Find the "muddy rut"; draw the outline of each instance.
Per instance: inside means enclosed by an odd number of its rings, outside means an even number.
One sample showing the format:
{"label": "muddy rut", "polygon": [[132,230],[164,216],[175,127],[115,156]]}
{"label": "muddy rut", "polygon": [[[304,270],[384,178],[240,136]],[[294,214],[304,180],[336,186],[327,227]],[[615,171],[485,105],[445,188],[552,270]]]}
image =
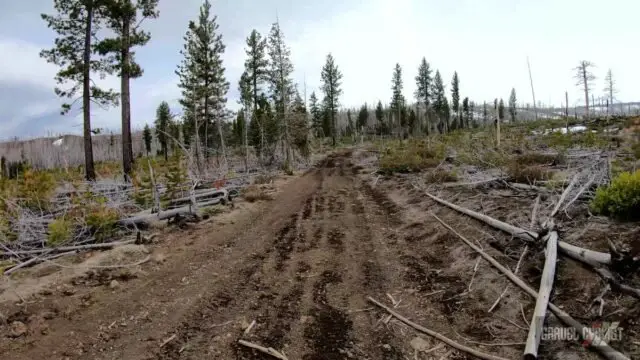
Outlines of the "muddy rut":
{"label": "muddy rut", "polygon": [[[403,251],[397,249],[396,227],[400,224],[396,208],[386,197],[360,181],[348,152],[329,157],[289,185],[273,202],[267,203],[261,213],[219,230],[213,223],[198,233],[194,244],[173,257],[160,269],[149,269],[146,276],[130,281],[125,291],[79,289],[72,297],[60,298],[53,295],[25,309],[25,318],[51,311],[46,333],[31,332],[25,339],[1,340],[2,359],[268,359],[264,355],[238,345],[237,340],[243,339],[282,351],[291,359],[403,359],[403,344],[388,326],[380,325],[381,313],[368,310],[367,295],[386,300],[386,294],[401,289],[404,279],[398,268]],[[247,335],[243,329],[254,320],[256,324]]]}

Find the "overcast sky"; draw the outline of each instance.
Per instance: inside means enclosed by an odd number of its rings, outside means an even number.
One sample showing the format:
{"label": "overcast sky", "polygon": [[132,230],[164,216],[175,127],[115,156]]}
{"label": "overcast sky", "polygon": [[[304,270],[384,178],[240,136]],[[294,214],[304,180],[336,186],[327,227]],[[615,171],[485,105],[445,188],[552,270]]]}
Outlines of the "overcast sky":
{"label": "overcast sky", "polygon": [[[459,71],[461,95],[480,102],[498,97],[508,98],[510,90],[515,87],[520,102],[530,102],[531,96],[526,59],[530,57],[537,100],[559,105],[568,89],[570,105],[582,102],[571,71],[581,59],[589,60],[596,64],[595,73],[598,79],[594,87],[596,96],[601,96],[607,69],[612,68],[619,92],[616,97],[622,101],[639,100],[638,87],[640,83],[637,15],[640,11],[640,3],[634,0],[447,0],[326,0],[322,1],[284,0],[212,0],[227,49],[224,58],[227,78],[231,83],[228,105],[237,110],[237,82],[243,69],[245,39],[253,28],[266,35],[278,15],[295,67],[295,78],[302,92],[305,79],[308,95],[319,86],[320,70],[329,51],[333,54],[343,74],[343,105],[352,106],[390,100],[391,75],[396,62],[403,67],[404,95],[413,98],[417,68],[423,55],[440,72],[448,86],[454,71]],[[66,116],[59,115],[61,101],[53,93],[55,68],[38,57],[40,49],[51,47],[55,35],[40,18],[39,13],[52,13],[53,0],[0,0],[0,138],[37,136],[52,133],[81,132],[81,113],[77,110]],[[152,32],[152,39],[146,47],[137,50],[137,59],[144,69],[144,77],[132,81],[132,122],[134,128],[141,128],[146,123],[152,123],[157,105],[165,99],[179,112],[176,102],[179,92],[175,70],[188,21],[197,18],[200,0],[159,0],[160,18],[145,23],[146,29]],[[107,111],[93,109],[93,126],[119,130],[119,108]],[[106,79],[107,84],[118,90],[118,79]]]}

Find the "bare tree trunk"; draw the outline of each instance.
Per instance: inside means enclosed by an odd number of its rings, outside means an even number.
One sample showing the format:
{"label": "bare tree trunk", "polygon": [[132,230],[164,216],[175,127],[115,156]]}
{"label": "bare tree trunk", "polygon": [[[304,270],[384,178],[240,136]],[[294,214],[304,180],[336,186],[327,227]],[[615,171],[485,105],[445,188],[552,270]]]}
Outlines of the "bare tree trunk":
{"label": "bare tree trunk", "polygon": [[248,107],[245,113],[245,118],[243,132],[243,136],[244,156],[244,160],[245,174],[248,174],[248,126],[249,112]]}
{"label": "bare tree trunk", "polygon": [[532,77],[531,69],[529,59],[527,56],[527,61],[528,69],[530,80],[531,92],[532,90],[533,106],[534,110],[535,120],[538,120],[537,106],[536,103],[535,94]]}
{"label": "bare tree trunk", "polygon": [[225,144],[224,140],[224,136],[221,124],[221,120],[220,119],[216,119],[216,124],[218,129],[220,140],[220,144],[223,160],[223,164],[228,167],[228,163],[227,161]]}
{"label": "bare tree trunk", "polygon": [[585,105],[586,103],[586,118],[588,119],[590,118],[589,99],[588,83],[587,74],[587,68],[584,64],[581,69],[582,71],[582,75],[584,83]]}
{"label": "bare tree trunk", "polygon": [[83,129],[84,145],[85,167],[85,177],[87,181],[94,181],[96,177],[94,165],[91,131],[91,115],[90,111],[91,99],[90,67],[91,55],[91,37],[93,17],[93,4],[89,1],[86,8],[87,12],[83,60]]}
{"label": "bare tree trunk", "polygon": [[568,104],[568,93],[569,92],[565,91],[565,113],[566,129],[568,135],[569,133],[569,123]]}
{"label": "bare tree trunk", "polygon": [[121,102],[122,124],[122,129],[123,169],[125,176],[125,181],[130,181],[133,161],[133,156],[131,136],[130,111],[130,61],[129,41],[130,29],[130,19],[125,16],[123,20],[121,52],[121,60],[122,64],[121,77]]}
{"label": "bare tree trunk", "polygon": [[196,165],[199,177],[202,175],[203,171],[200,147],[199,128],[197,112],[197,100],[194,100],[194,106],[193,111],[195,132],[194,136],[195,136],[194,140],[195,144],[195,151]]}

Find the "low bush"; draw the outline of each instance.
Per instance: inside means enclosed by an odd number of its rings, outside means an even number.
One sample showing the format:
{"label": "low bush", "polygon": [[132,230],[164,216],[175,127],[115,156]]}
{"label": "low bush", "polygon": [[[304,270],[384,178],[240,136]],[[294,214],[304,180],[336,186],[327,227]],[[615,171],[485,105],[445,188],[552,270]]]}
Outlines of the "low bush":
{"label": "low bush", "polygon": [[520,155],[515,158],[515,162],[519,164],[527,166],[534,165],[556,165],[561,164],[565,162],[565,158],[563,153],[553,154],[548,154],[542,153],[533,152]]}
{"label": "low bush", "polygon": [[242,196],[246,201],[252,203],[258,201],[268,201],[273,200],[273,196],[271,194],[267,193],[265,189],[258,186],[253,185],[248,187],[243,191]]}
{"label": "low bush", "polygon": [[640,219],[640,170],[633,172],[623,172],[614,178],[609,186],[601,187],[596,190],[596,194],[590,205],[592,211],[598,214],[609,216],[625,220],[635,220]]}
{"label": "low bush", "polygon": [[60,245],[71,239],[73,234],[73,226],[72,222],[67,219],[63,217],[62,218],[58,218],[51,222],[48,226],[47,243],[52,246]]}
{"label": "low bush", "polygon": [[458,178],[455,172],[450,171],[442,169],[438,169],[431,172],[426,175],[425,180],[426,183],[435,183],[456,182]]}
{"label": "low bush", "polygon": [[549,180],[553,177],[553,172],[539,165],[530,165],[522,164],[516,161],[512,161],[507,168],[506,171],[511,181],[519,183],[532,184],[538,181],[542,181]]}
{"label": "low bush", "polygon": [[384,150],[379,162],[380,172],[384,174],[401,173],[417,172],[428,168],[437,166],[441,162],[444,157],[444,146],[431,146],[430,148],[426,142],[411,140],[406,143],[402,142],[396,143],[389,146]]}

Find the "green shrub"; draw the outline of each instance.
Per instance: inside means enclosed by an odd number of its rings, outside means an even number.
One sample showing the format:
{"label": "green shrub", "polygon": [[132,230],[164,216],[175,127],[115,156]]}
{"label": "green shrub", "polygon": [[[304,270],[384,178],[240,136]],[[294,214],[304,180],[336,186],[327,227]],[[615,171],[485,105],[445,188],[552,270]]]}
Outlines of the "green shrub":
{"label": "green shrub", "polygon": [[401,173],[417,172],[428,168],[437,166],[441,162],[444,157],[444,147],[440,145],[430,147],[425,142],[421,141],[410,140],[408,143],[401,142],[392,144],[384,150],[379,162],[380,172],[384,174]]}
{"label": "green shrub", "polygon": [[48,244],[53,246],[61,244],[71,239],[73,232],[73,224],[68,220],[63,217],[62,218],[58,218],[51,222],[48,226],[48,231],[47,240]]}
{"label": "green shrub", "polygon": [[590,205],[593,212],[604,215],[627,220],[631,220],[640,219],[640,170],[633,172],[623,172],[614,178],[609,186],[601,187],[596,190],[596,194]]}
{"label": "green shrub", "polygon": [[517,156],[515,160],[518,163],[522,165],[552,165],[561,164],[565,162],[565,157],[563,153],[553,154],[546,154],[533,152]]}
{"label": "green shrub", "polygon": [[458,178],[455,172],[450,171],[442,169],[438,169],[431,172],[426,176],[425,181],[427,183],[435,183],[456,182]]}

